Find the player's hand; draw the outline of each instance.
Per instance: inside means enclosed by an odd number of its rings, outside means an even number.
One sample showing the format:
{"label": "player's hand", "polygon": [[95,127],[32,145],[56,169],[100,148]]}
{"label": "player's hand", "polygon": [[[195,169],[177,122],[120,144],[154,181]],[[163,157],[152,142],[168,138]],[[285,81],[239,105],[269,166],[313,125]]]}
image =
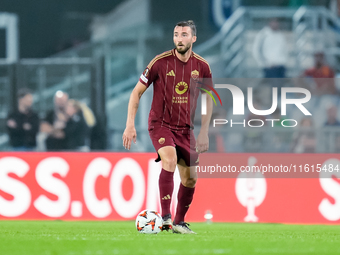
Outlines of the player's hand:
{"label": "player's hand", "polygon": [[198,138],[197,136],[196,146],[196,150],[199,154],[200,153],[206,152],[209,148],[209,138],[207,133],[199,133]]}
{"label": "player's hand", "polygon": [[137,138],[136,130],[134,126],[129,127],[127,126],[124,132],[122,137],[123,141],[123,145],[125,148],[126,149],[130,150],[131,146],[131,142],[133,139],[133,141],[136,145],[136,136]]}

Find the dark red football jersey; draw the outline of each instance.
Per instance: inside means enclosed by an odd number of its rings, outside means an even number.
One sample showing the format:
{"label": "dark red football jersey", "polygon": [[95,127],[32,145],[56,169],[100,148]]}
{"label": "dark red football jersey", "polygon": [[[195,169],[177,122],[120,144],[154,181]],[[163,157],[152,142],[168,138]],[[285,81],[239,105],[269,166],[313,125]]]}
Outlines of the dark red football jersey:
{"label": "dark red football jersey", "polygon": [[154,87],[153,99],[149,117],[149,130],[157,125],[164,126],[176,131],[185,131],[193,128],[193,124],[197,101],[198,96],[200,91],[199,87],[204,87],[200,81],[204,78],[211,78],[211,72],[208,62],[194,52],[186,63],[179,60],[175,54],[175,48],[156,56],[149,64],[143,73],[140,77],[139,81],[148,87],[152,82]]}

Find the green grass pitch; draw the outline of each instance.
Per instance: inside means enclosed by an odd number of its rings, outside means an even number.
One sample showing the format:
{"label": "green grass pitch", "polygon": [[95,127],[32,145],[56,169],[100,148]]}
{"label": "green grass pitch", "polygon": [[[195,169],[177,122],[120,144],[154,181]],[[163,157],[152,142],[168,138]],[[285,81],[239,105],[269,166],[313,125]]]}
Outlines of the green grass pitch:
{"label": "green grass pitch", "polygon": [[128,254],[261,254],[340,254],[340,226],[320,225],[301,225],[267,224],[225,223],[195,223],[191,224],[192,229],[197,232],[197,235],[181,235],[164,232],[154,235],[138,234],[133,221],[115,222],[104,221],[92,222],[37,221],[0,221],[0,255],[36,255],[40,254],[49,255],[61,254],[66,255],[86,254],[84,255]]}

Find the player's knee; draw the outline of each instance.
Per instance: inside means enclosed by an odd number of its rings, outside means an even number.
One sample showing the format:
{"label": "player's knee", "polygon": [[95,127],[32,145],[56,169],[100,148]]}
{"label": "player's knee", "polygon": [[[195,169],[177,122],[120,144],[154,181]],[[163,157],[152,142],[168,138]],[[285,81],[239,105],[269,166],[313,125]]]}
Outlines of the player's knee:
{"label": "player's knee", "polygon": [[162,159],[162,164],[163,168],[169,171],[175,171],[177,163],[177,158],[175,157],[166,157]]}
{"label": "player's knee", "polygon": [[185,180],[181,183],[186,187],[193,188],[194,188],[196,184],[197,180],[197,178],[189,178]]}

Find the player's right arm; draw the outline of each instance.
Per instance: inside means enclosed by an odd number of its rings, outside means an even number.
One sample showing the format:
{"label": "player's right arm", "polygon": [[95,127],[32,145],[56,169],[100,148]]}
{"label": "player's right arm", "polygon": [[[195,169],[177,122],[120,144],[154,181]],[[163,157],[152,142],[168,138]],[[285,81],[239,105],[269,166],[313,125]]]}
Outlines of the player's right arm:
{"label": "player's right arm", "polygon": [[123,145],[126,149],[130,150],[131,146],[131,141],[133,140],[135,144],[136,142],[136,138],[137,136],[135,126],[135,119],[139,104],[140,98],[147,88],[147,86],[146,86],[139,81],[136,85],[132,92],[130,96],[128,107],[128,111],[127,118],[126,127],[122,137],[123,141]]}
{"label": "player's right arm", "polygon": [[136,144],[136,138],[137,136],[135,128],[135,119],[139,104],[139,101],[142,95],[145,91],[156,79],[158,75],[157,66],[156,62],[159,58],[157,55],[149,64],[144,71],[140,77],[138,82],[132,92],[130,96],[128,107],[128,113],[127,117],[126,128],[123,134],[123,145],[126,149],[130,150],[132,139]]}

